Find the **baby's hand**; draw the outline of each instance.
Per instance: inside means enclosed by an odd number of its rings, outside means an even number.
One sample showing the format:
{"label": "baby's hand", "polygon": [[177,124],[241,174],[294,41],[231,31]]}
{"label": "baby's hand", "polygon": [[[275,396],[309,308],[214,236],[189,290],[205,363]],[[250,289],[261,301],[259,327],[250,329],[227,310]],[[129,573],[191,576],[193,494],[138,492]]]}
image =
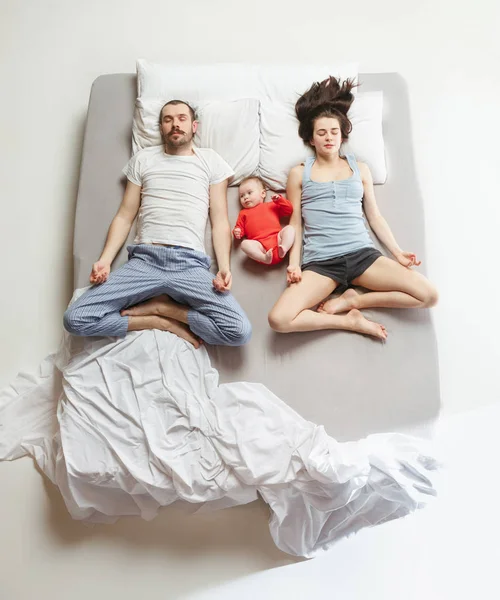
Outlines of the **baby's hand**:
{"label": "baby's hand", "polygon": [[280,198],[281,200],[281,195],[277,194],[274,194],[271,199],[275,203],[279,202]]}
{"label": "baby's hand", "polygon": [[233,234],[236,239],[240,240],[242,237],[242,232],[240,228],[239,227],[235,227],[233,231]]}

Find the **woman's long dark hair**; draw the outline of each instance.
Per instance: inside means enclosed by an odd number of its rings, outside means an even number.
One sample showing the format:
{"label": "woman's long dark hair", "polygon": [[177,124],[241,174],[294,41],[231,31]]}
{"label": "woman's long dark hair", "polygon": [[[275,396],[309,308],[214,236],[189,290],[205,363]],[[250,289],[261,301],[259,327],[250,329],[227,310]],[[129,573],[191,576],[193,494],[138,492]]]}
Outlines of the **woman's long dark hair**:
{"label": "woman's long dark hair", "polygon": [[341,83],[336,77],[331,76],[321,82],[315,82],[297,101],[295,107],[296,116],[299,121],[299,135],[308,146],[313,136],[315,120],[321,117],[333,117],[338,119],[341,130],[342,140],[346,142],[353,127],[347,115],[354,98],[352,89],[358,85],[353,80],[347,79]]}

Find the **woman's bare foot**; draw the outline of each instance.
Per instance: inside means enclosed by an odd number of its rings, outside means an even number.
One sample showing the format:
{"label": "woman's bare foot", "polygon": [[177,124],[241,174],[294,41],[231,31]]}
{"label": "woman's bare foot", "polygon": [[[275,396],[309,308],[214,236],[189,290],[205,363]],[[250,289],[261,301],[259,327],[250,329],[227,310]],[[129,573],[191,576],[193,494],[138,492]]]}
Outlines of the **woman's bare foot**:
{"label": "woman's bare foot", "polygon": [[336,314],[346,312],[356,307],[356,301],[358,297],[358,293],[353,289],[348,289],[340,296],[321,303],[316,311],[331,314]]}
{"label": "woman's bare foot", "polygon": [[349,323],[353,331],[375,337],[384,341],[387,339],[387,329],[382,325],[366,319],[359,310],[353,309],[347,315]]}
{"label": "woman's bare foot", "polygon": [[170,312],[168,308],[172,308],[178,305],[169,296],[165,295],[160,295],[162,296],[155,297],[149,300],[123,310],[119,313],[123,316],[169,316]]}

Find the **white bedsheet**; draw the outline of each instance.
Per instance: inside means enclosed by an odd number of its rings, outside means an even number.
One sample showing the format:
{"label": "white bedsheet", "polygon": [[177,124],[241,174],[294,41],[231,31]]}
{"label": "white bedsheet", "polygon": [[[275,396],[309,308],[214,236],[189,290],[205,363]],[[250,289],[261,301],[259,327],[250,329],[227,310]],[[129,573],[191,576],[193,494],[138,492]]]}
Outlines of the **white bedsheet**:
{"label": "white bedsheet", "polygon": [[72,518],[92,522],[112,522],[124,515],[137,515],[151,520],[161,507],[182,500],[208,508],[220,508],[254,501],[259,493],[271,508],[270,531],[277,546],[290,554],[310,557],[346,534],[403,515],[424,505],[435,492],[428,475],[437,465],[418,439],[398,434],[376,434],[357,442],[339,443],[327,435],[323,428],[305,420],[259,383],[234,383],[218,385],[218,376],[204,348],[198,350],[170,333],[155,331],[129,333],[125,339],[64,337],[59,351],[43,360],[36,375],[19,374],[12,385],[0,392],[0,459],[13,459],[32,454],[44,473],[59,487]]}

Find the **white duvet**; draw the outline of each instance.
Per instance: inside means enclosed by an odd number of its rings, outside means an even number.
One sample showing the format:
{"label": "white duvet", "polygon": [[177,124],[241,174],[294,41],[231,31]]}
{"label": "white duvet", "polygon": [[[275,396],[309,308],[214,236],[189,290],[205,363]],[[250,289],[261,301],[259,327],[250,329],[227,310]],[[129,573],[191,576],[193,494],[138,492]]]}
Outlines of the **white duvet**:
{"label": "white duvet", "polygon": [[216,508],[251,502],[260,495],[270,507],[270,530],[277,547],[291,554],[310,557],[350,532],[404,515],[424,505],[435,492],[428,476],[436,465],[418,440],[399,434],[376,434],[357,442],[339,443],[325,433],[324,428],[303,419],[265,387],[257,383],[233,383],[220,385],[205,348],[196,349],[170,333],[155,331],[129,333],[125,339],[64,337],[59,352],[44,359],[36,375],[20,374],[12,385],[0,392],[0,459],[12,459],[31,454],[44,472],[59,488],[73,518],[90,522],[112,522],[124,515],[137,515],[151,520],[161,507],[180,500]]}

